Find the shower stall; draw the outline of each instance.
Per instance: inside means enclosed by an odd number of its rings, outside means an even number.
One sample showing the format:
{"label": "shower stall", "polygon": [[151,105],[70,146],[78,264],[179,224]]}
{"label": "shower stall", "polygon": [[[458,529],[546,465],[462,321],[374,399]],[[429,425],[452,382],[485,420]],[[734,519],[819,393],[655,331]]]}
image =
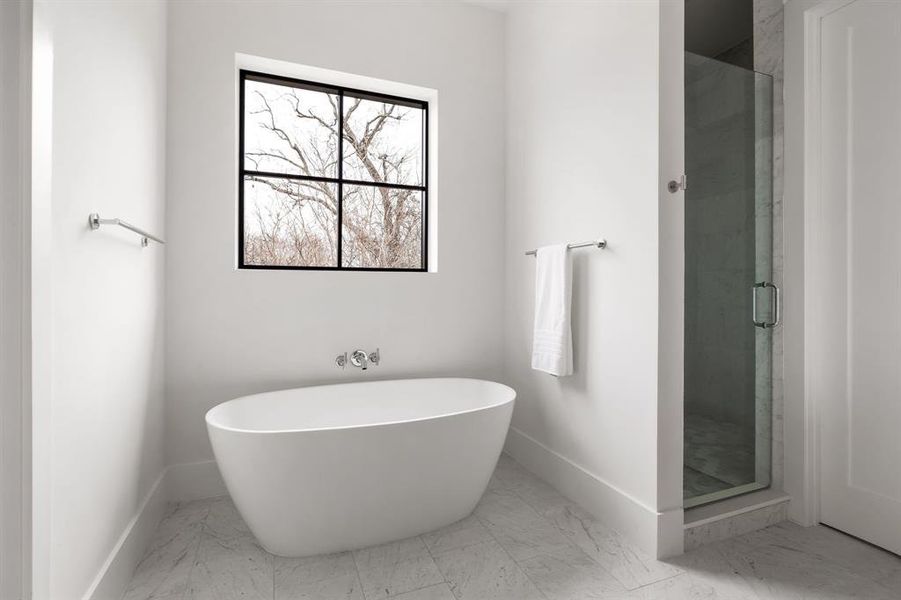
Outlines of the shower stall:
{"label": "shower stall", "polygon": [[773,283],[773,86],[772,77],[712,58],[685,53],[685,155],[687,182],[685,194],[685,291],[684,506],[688,508],[769,487],[771,477],[772,381],[772,330],[778,323],[778,289]]}

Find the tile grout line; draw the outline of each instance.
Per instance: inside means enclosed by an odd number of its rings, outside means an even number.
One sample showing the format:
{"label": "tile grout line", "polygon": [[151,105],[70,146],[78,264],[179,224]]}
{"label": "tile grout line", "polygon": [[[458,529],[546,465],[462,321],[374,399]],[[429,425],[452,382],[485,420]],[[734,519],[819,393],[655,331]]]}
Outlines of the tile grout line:
{"label": "tile grout line", "polygon": [[[390,594],[383,600],[388,600],[403,594],[410,593],[443,584],[450,586],[434,559],[430,551],[421,536],[415,536],[423,545],[437,571],[441,574],[442,580],[440,583],[434,583],[418,587],[402,592],[395,594]],[[379,600],[377,599],[369,599],[363,589],[359,566],[356,560],[355,551],[349,551],[354,563],[357,579],[360,586],[361,594],[365,600]],[[396,564],[413,560],[414,559],[405,559],[395,562]],[[404,538],[408,540],[413,538]],[[404,540],[397,540],[399,542]]]}
{"label": "tile grout line", "polygon": [[363,589],[359,566],[356,559],[355,551],[351,550],[350,551],[351,558],[354,565],[354,570],[358,584],[360,587],[360,595],[364,600],[368,600],[364,589]]}
{"label": "tile grout line", "polygon": [[[635,591],[628,585],[622,581],[611,571],[605,566],[600,563],[592,556],[579,546],[554,523],[548,519],[524,497],[516,489],[509,489],[511,493],[522,500],[527,505],[542,519],[549,523],[553,528],[561,533],[567,540],[573,546],[580,551],[605,572],[622,585],[625,590],[630,591]],[[624,542],[628,543],[624,536],[619,531],[600,519],[596,519],[593,515],[589,515],[592,520],[597,522],[603,526],[607,531],[603,538],[618,538]],[[679,573],[664,578],[660,580],[647,583],[639,586],[633,589],[639,589],[642,587],[670,579],[685,573],[681,568]],[[537,480],[543,483],[546,483],[537,476],[520,466],[520,471],[525,474],[528,478]],[[578,504],[571,500],[560,494],[565,499],[567,504],[574,505],[581,508]],[[629,542],[629,550],[635,550]],[[649,560],[659,561],[649,556]]]}
{"label": "tile grout line", "polygon": [[[276,580],[277,558],[275,555],[271,555],[272,557],[271,561],[272,565],[272,600],[275,600],[276,596]],[[252,531],[251,535],[256,542],[259,543],[259,539],[258,541]],[[262,544],[259,545],[262,547]],[[237,506],[236,509],[237,512]]]}
{"label": "tile grout line", "polygon": [[520,564],[510,553],[497,538],[488,526],[484,523],[479,515],[475,515],[475,510],[473,513],[478,521],[483,526],[494,541],[508,557],[528,581],[530,582],[541,597],[547,600],[554,600],[547,596],[523,568]]}
{"label": "tile grout line", "polygon": [[668,581],[677,579],[689,575],[684,571],[659,580],[646,583],[639,586],[633,589],[626,588],[627,592],[630,593],[638,591],[644,588],[660,584]]}
{"label": "tile grout line", "polygon": [[197,559],[203,534],[201,529],[196,536],[197,539],[193,542],[194,550],[191,559],[191,565],[185,578],[185,586],[181,596],[184,600],[188,597],[191,585],[191,580],[195,567],[197,563]]}
{"label": "tile grout line", "polygon": [[[564,499],[566,504],[574,505],[587,512],[581,505],[565,496],[553,486],[515,461],[519,469],[527,478],[535,480],[549,487]],[[541,512],[530,503],[528,499],[522,496],[519,492],[514,489],[507,490],[519,498],[537,513],[541,517],[547,520]],[[602,525],[608,530],[622,537],[622,534],[614,528],[610,526],[607,522],[590,515],[592,519]],[[560,530],[553,523],[548,520],[554,528]]]}
{"label": "tile grout line", "polygon": [[[598,565],[602,570],[615,578],[609,571],[586,552],[558,527],[555,523],[548,519],[524,497],[514,490],[511,490],[515,496],[521,500],[536,514],[538,518],[560,534],[570,546],[579,551],[594,563]],[[570,502],[568,498],[566,502]]]}
{"label": "tile grout line", "polygon": [[354,573],[360,592],[360,596],[363,600],[367,600],[366,597],[365,592],[362,585],[362,580],[360,576],[359,569],[357,565],[355,557],[353,557],[353,553],[351,550],[351,555],[354,566]]}
{"label": "tile grout line", "polygon": [[[521,500],[541,519],[562,535],[569,545],[576,549],[588,558],[589,560],[623,587],[624,590],[628,593],[647,585],[651,585],[659,582],[650,582],[636,588],[632,589],[622,581],[611,571],[586,552],[567,535],[553,522],[548,519],[515,489],[508,489],[508,491]],[[615,529],[611,528],[605,523],[598,521],[607,529],[618,536],[622,536]],[[540,479],[526,470],[521,468],[521,471],[525,472],[526,476],[533,479]],[[561,494],[568,504],[578,505]],[[668,579],[685,573],[680,573],[663,579],[664,580]],[[522,569],[517,560],[513,559],[516,564]],[[604,534],[607,537],[611,534]]]}
{"label": "tile grout line", "polygon": [[450,585],[447,581],[441,581],[443,582],[433,583],[419,587],[414,588],[406,591],[395,594],[391,594],[385,597],[385,600],[390,600],[390,599],[399,597],[399,596],[427,589],[440,586],[445,585],[449,587]]}
{"label": "tile grout line", "polygon": [[[418,537],[423,544],[432,561],[442,578],[443,582],[451,592],[454,597],[458,600],[461,600],[455,591],[455,587],[447,580],[447,578],[441,568],[439,567],[434,555],[428,545],[424,540],[422,535],[418,536]],[[425,589],[424,587],[419,589]]]}
{"label": "tile grout line", "polygon": [[448,583],[443,581],[444,582],[435,583],[413,589],[397,594],[393,594],[384,598],[384,600],[389,600],[397,598],[403,595],[410,594],[435,587],[443,586],[450,587]]}
{"label": "tile grout line", "polygon": [[[201,543],[204,533],[204,527],[209,516],[212,501],[208,501],[206,507],[203,517],[199,520],[196,538],[193,543],[194,549],[191,559],[191,565],[185,578],[185,586],[181,596],[182,600],[186,600],[189,594],[191,583],[191,579],[196,566]],[[177,513],[178,508],[175,509]]]}

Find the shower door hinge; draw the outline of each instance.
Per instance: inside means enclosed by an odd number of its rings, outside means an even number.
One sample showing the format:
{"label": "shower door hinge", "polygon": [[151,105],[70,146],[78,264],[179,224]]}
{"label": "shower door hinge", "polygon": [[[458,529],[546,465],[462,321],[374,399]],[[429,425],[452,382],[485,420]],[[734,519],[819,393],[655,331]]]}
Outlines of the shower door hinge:
{"label": "shower door hinge", "polygon": [[670,193],[675,193],[680,190],[684,191],[687,190],[687,177],[683,174],[678,181],[672,180],[668,182],[667,188]]}

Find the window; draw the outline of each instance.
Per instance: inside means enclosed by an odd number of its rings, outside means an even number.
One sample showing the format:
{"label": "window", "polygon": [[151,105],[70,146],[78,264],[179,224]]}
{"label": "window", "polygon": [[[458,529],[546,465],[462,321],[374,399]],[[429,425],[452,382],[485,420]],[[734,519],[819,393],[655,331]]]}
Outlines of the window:
{"label": "window", "polygon": [[240,79],[239,210],[239,267],[251,269],[285,269],[427,271],[427,239],[428,159],[427,154],[428,102],[241,70]]}

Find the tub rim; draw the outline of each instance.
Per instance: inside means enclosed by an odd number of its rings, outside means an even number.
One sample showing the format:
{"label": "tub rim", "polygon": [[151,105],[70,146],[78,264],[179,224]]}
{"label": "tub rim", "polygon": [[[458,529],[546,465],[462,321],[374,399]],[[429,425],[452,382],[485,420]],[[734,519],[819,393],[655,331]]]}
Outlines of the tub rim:
{"label": "tub rim", "polygon": [[[311,385],[258,392],[241,396],[224,401],[210,408],[205,414],[205,422],[207,427],[235,433],[256,434],[311,433],[330,431],[353,430],[429,421],[442,418],[458,416],[492,409],[514,403],[517,395],[516,390],[506,384],[486,379],[459,377],[426,377],[424,378],[399,378]],[[340,425],[325,427],[281,429],[250,429],[226,426],[215,422],[211,416],[214,411],[227,404],[261,395],[299,390],[310,390],[321,388],[372,383],[397,382],[400,381],[434,382],[445,381],[471,381],[490,384],[494,386],[498,386],[505,397],[500,401],[475,408],[422,417],[353,425]]]}

